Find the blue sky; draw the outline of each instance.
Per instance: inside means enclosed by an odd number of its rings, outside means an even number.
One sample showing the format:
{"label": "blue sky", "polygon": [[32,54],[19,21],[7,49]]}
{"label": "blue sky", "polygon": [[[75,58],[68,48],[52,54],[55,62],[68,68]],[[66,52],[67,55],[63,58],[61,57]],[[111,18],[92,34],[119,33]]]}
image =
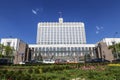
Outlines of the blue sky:
{"label": "blue sky", "polygon": [[37,26],[38,22],[43,21],[49,21],[47,22],[54,21],[58,21],[59,16],[59,12],[62,12],[62,16],[64,19],[64,21],[78,21],[83,22],[85,23],[85,27],[86,33],[87,43],[95,43],[103,38],[108,37],[114,37],[115,32],[119,32],[118,33],[116,36],[116,37],[120,37],[120,0],[0,0],[0,38],[3,38],[10,37],[10,36],[19,38],[28,43],[36,43]]}

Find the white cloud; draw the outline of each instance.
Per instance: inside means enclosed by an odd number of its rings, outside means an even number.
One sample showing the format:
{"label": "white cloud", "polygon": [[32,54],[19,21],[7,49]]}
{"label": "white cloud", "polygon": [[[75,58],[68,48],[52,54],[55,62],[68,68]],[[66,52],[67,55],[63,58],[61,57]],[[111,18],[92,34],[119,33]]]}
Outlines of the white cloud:
{"label": "white cloud", "polygon": [[96,31],[96,34],[99,34],[99,31]]}
{"label": "white cloud", "polygon": [[32,13],[36,15],[37,15],[37,11],[33,9],[32,8]]}
{"label": "white cloud", "polygon": [[38,9],[40,8],[35,8],[37,9],[32,9],[32,13],[36,15],[40,15],[43,11],[43,8]]}
{"label": "white cloud", "polygon": [[103,29],[103,27],[96,26],[96,29],[99,30]]}
{"label": "white cloud", "polygon": [[96,29],[99,30],[100,30],[100,27],[96,26]]}
{"label": "white cloud", "polygon": [[96,34],[99,34],[103,29],[103,27],[96,26]]}

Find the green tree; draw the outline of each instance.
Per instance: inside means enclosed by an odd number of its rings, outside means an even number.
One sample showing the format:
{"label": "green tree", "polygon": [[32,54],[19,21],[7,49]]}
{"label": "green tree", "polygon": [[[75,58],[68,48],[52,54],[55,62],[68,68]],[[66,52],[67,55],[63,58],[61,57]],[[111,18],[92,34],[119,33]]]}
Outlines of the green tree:
{"label": "green tree", "polygon": [[2,56],[3,56],[1,52],[0,53],[0,58],[2,58]]}
{"label": "green tree", "polygon": [[9,46],[5,46],[5,56],[12,56],[13,52],[12,48]]}
{"label": "green tree", "polygon": [[109,49],[111,49],[113,54],[115,58],[119,58],[120,56],[120,43],[119,43],[109,46]]}
{"label": "green tree", "polygon": [[8,46],[4,46],[4,56],[10,60],[10,62],[13,62],[14,56],[14,49],[12,47]]}
{"label": "green tree", "polygon": [[7,57],[13,56],[13,51],[14,49],[13,48],[9,46],[5,46],[2,44],[0,44],[0,55],[1,57],[4,50],[4,54],[3,55]]}
{"label": "green tree", "polygon": [[3,56],[2,54],[4,47],[4,45],[2,44],[0,44],[0,58],[4,57]]}

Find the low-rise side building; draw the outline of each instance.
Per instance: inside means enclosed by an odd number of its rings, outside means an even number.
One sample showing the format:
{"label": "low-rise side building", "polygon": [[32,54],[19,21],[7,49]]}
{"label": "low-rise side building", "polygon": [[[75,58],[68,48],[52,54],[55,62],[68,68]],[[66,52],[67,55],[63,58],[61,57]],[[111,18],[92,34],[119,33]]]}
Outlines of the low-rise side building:
{"label": "low-rise side building", "polygon": [[[14,64],[18,64],[23,61],[26,61],[28,59],[28,60],[30,59],[26,58],[28,55],[29,53],[25,50],[27,50],[28,46],[26,43],[21,40],[17,38],[2,38],[1,40],[1,44],[3,44],[5,46],[10,46],[13,50],[13,54],[14,58],[13,62]],[[4,50],[2,54],[4,55]],[[27,55],[27,56],[26,56],[26,55]]]}
{"label": "low-rise side building", "polygon": [[115,59],[114,56],[114,52],[113,54],[111,49],[109,49],[109,46],[119,43],[120,43],[120,38],[105,38],[103,39],[99,42],[96,44],[96,57],[101,58],[103,58],[107,60],[111,61]]}
{"label": "low-rise side building", "polygon": [[100,58],[111,61],[111,63],[114,58],[112,52],[112,50],[108,48],[107,44],[104,42],[99,42],[96,47],[96,54],[97,52],[96,57],[99,58]]}
{"label": "low-rise side building", "polygon": [[107,46],[113,45],[117,43],[120,43],[120,38],[104,38],[99,42],[103,42],[106,43]]}

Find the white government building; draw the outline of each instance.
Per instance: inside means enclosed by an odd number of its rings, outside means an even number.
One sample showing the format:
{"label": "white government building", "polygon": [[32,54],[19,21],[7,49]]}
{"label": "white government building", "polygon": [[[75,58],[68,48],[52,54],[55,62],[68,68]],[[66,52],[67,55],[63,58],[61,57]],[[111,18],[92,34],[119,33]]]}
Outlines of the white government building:
{"label": "white government building", "polygon": [[29,47],[33,50],[32,57],[34,59],[39,59],[39,58],[41,55],[43,59],[48,59],[52,57],[54,57],[54,59],[71,59],[75,61],[78,61],[79,58],[83,56],[84,58],[84,55],[95,56],[95,52],[94,50],[95,44],[86,44],[86,40],[85,27],[83,22],[65,22],[64,23],[63,18],[59,18],[59,22],[42,22],[38,23],[37,36],[37,44],[30,44]]}

